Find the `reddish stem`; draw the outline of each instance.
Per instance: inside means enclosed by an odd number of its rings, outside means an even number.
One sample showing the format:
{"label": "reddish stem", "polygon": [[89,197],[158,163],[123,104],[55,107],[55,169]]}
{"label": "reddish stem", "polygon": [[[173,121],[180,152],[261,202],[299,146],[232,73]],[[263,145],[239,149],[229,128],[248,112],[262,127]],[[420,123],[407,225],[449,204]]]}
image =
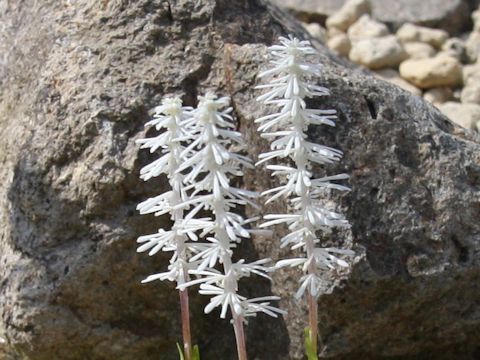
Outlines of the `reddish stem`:
{"label": "reddish stem", "polygon": [[233,323],[236,340],[238,357],[239,360],[247,360],[246,344],[244,330],[243,317],[239,316],[234,316],[234,325]]}
{"label": "reddish stem", "polygon": [[181,312],[182,325],[183,343],[185,360],[191,360],[192,356],[192,348],[191,337],[190,324],[189,305],[189,301],[188,290],[184,289],[179,291]]}
{"label": "reddish stem", "polygon": [[317,342],[318,336],[318,304],[316,298],[310,294],[308,294],[309,316],[309,324],[311,332],[311,341],[312,345],[315,350],[315,352],[317,352],[318,340]]}

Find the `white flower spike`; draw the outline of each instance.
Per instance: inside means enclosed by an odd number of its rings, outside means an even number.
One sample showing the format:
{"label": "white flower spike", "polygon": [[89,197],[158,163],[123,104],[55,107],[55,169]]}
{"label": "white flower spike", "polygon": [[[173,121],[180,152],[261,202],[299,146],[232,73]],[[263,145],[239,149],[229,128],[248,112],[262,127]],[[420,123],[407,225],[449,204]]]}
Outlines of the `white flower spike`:
{"label": "white flower spike", "polygon": [[[189,206],[182,205],[189,197],[190,188],[184,185],[184,175],[179,169],[187,169],[183,165],[185,160],[183,143],[191,142],[191,133],[193,124],[192,107],[183,107],[180,98],[174,97],[164,99],[161,106],[156,107],[153,120],[147,122],[146,127],[154,126],[158,130],[164,131],[155,137],[138,140],[142,148],[149,148],[152,153],[159,150],[161,154],[160,158],[140,169],[141,178],[146,181],[153,177],[163,174],[167,176],[171,189],[162,194],[140,203],[137,207],[141,214],[153,213],[157,216],[169,214],[174,225],[168,230],[159,229],[157,233],[138,237],[137,242],[141,244],[136,251],[140,252],[149,251],[149,255],[153,255],[160,251],[173,252],[167,271],[149,276],[141,282],[149,282],[157,280],[168,280],[174,282],[179,286],[189,281],[188,271],[195,266],[196,262],[190,262],[188,257],[197,251],[197,247],[187,240],[197,240],[196,232],[202,229],[205,221],[210,219],[200,219],[192,220],[184,217],[184,212]],[[184,353],[186,360],[191,359],[192,351],[190,328],[188,292],[184,290],[179,291],[182,322],[182,330],[184,346]]]}
{"label": "white flower spike", "polygon": [[146,123],[146,127],[154,127],[158,130],[164,130],[160,135],[150,138],[139,139],[137,143],[142,144],[141,148],[149,148],[152,153],[160,149],[161,154],[160,158],[142,168],[140,172],[142,179],[146,181],[153,177],[165,174],[171,187],[169,191],[140,203],[137,207],[141,214],[153,213],[157,216],[165,214],[170,214],[173,224],[170,230],[160,229],[157,233],[139,237],[137,242],[141,244],[136,251],[141,252],[149,250],[149,255],[153,255],[159,251],[173,252],[169,267],[167,272],[149,276],[142,282],[147,282],[155,280],[169,280],[182,284],[188,280],[188,269],[192,266],[188,261],[187,256],[189,251],[187,241],[196,231],[200,229],[202,224],[195,226],[191,223],[187,223],[183,218],[184,208],[177,206],[186,200],[188,188],[184,186],[183,181],[184,175],[178,171],[182,165],[185,158],[182,154],[185,148],[181,141],[189,139],[193,121],[191,114],[193,109],[189,107],[182,107],[181,99],[177,97],[164,99],[161,106],[156,107],[153,120]]}
{"label": "white flower spike", "polygon": [[[200,237],[205,238],[206,242],[196,244],[196,254],[190,259],[198,264],[195,269],[191,269],[189,273],[197,278],[178,286],[179,290],[200,283],[199,293],[212,296],[209,303],[205,308],[205,314],[216,308],[220,308],[220,318],[226,318],[228,311],[230,311],[235,332],[239,360],[247,360],[243,323],[246,317],[253,316],[260,312],[276,317],[284,312],[270,305],[270,301],[279,299],[274,296],[250,299],[239,294],[238,283],[241,278],[255,274],[266,277],[269,269],[265,265],[268,259],[247,263],[243,259],[236,262],[232,260],[233,250],[242,239],[249,238],[253,231],[247,228],[247,224],[255,219],[246,220],[236,212],[238,206],[249,204],[255,206],[253,199],[258,196],[256,193],[237,188],[231,185],[230,180],[232,176],[243,176],[242,167],[254,167],[247,157],[228,150],[233,145],[243,145],[241,134],[236,131],[229,105],[229,97],[218,97],[208,92],[205,96],[199,98],[198,106],[192,113],[195,124],[191,132],[193,142],[180,154],[187,158],[179,170],[191,169],[184,179],[185,183],[194,188],[193,196],[177,206],[192,206],[193,208],[185,218],[193,220],[200,211],[207,211],[211,213],[211,219],[203,221]],[[222,272],[215,268],[216,264],[221,264]]]}
{"label": "white flower spike", "polygon": [[342,156],[342,151],[308,141],[307,128],[312,125],[322,125],[335,126],[336,110],[309,109],[305,99],[315,97],[329,95],[328,89],[317,85],[313,80],[321,74],[321,65],[309,62],[317,53],[308,41],[302,41],[291,36],[288,38],[280,37],[280,45],[270,46],[269,51],[273,67],[259,74],[259,78],[269,78],[269,83],[258,86],[259,89],[267,89],[266,93],[256,98],[260,102],[278,107],[280,111],[255,119],[262,137],[270,141],[270,151],[259,156],[260,160],[256,165],[267,162],[273,163],[265,167],[282,179],[286,178],[285,184],[265,191],[261,194],[269,196],[268,203],[283,197],[289,199],[291,213],[265,215],[265,221],[260,227],[267,227],[278,224],[286,224],[290,232],[280,240],[281,247],[289,246],[293,249],[301,249],[307,253],[305,257],[278,261],[275,267],[292,266],[301,266],[305,275],[301,278],[299,289],[295,296],[299,299],[306,292],[315,299],[329,288],[326,283],[326,272],[337,271],[349,266],[347,260],[354,255],[353,251],[323,245],[321,239],[316,235],[320,231],[328,233],[334,227],[349,227],[349,223],[343,216],[327,206],[325,199],[331,189],[344,191],[350,189],[330,181],[348,179],[348,174],[342,174],[313,179],[312,164],[326,165],[339,161]]}
{"label": "white flower spike", "polygon": [[[188,168],[192,170],[185,176],[184,182],[195,188],[195,196],[184,201],[180,206],[194,206],[185,219],[194,219],[197,213],[203,210],[211,212],[211,220],[203,221],[201,237],[205,238],[206,243],[196,243],[196,253],[191,260],[197,262],[198,266],[189,273],[199,277],[184,284],[178,285],[180,289],[200,283],[200,293],[214,296],[204,311],[209,314],[216,306],[221,308],[220,317],[225,318],[229,308],[233,318],[244,320],[246,316],[252,316],[257,312],[263,312],[276,317],[281,311],[269,305],[268,301],[277,299],[277,297],[264,297],[257,301],[238,294],[238,282],[240,278],[255,274],[266,277],[268,269],[265,265],[269,258],[246,264],[243,259],[236,262],[232,261],[233,250],[242,239],[249,238],[252,231],[245,226],[254,219],[245,219],[235,212],[237,207],[248,204],[256,206],[252,200],[259,194],[231,186],[230,181],[231,176],[243,176],[242,167],[253,168],[252,162],[247,157],[228,150],[231,145],[244,145],[241,133],[235,131],[235,125],[230,114],[232,109],[228,106],[230,101],[228,97],[217,98],[214,94],[208,93],[204,96],[200,96],[198,106],[192,113],[195,124],[191,131],[193,142],[180,154],[187,158],[178,171]],[[223,265],[223,271],[220,272],[214,268],[219,263]]]}

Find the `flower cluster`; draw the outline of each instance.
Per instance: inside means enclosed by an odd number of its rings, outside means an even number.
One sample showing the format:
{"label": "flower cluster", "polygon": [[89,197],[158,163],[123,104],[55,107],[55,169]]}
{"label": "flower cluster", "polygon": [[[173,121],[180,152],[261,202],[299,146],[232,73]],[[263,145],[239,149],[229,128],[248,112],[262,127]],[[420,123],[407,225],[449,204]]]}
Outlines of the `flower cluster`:
{"label": "flower cluster", "polygon": [[[190,221],[194,220],[198,213],[206,211],[211,213],[211,218],[197,220],[195,224],[200,224],[202,230],[199,236],[207,241],[192,244],[195,254],[190,260],[197,263],[196,269],[191,269],[189,273],[199,277],[179,286],[180,289],[196,284],[200,284],[200,293],[213,296],[204,312],[208,313],[217,307],[221,307],[220,317],[225,318],[229,307],[233,317],[243,319],[258,312],[262,312],[275,316],[282,311],[270,306],[269,301],[279,299],[273,296],[251,299],[238,294],[238,282],[240,278],[254,274],[266,277],[268,259],[259,260],[249,264],[242,260],[232,262],[233,249],[244,238],[249,238],[252,231],[246,225],[255,219],[245,219],[234,211],[236,207],[248,204],[255,206],[253,200],[258,194],[229,185],[231,176],[243,176],[242,167],[254,167],[247,157],[227,150],[231,144],[243,145],[241,134],[234,130],[235,126],[230,114],[232,109],[228,107],[230,99],[226,97],[217,98],[214,94],[209,93],[199,99],[198,107],[192,112],[194,124],[190,132],[193,141],[179,154],[185,160],[178,171],[189,170],[183,181],[194,186],[194,191],[179,206],[192,208],[184,219]],[[219,263],[223,265],[223,272],[214,267]]]}
{"label": "flower cluster", "polygon": [[278,261],[277,267],[288,266],[301,266],[304,273],[295,298],[299,298],[306,292],[316,298],[326,290],[325,272],[348,267],[348,258],[355,254],[351,250],[322,245],[317,232],[330,232],[332,227],[349,227],[348,221],[340,214],[329,208],[325,199],[331,189],[346,191],[349,188],[331,181],[347,179],[348,175],[342,174],[314,179],[312,173],[312,164],[331,164],[341,159],[342,151],[308,141],[307,129],[311,125],[322,125],[335,126],[336,110],[309,109],[305,100],[309,98],[328,95],[328,89],[314,84],[311,79],[320,75],[320,65],[308,62],[310,56],[317,54],[308,41],[301,41],[293,37],[287,38],[280,37],[280,45],[271,46],[269,50],[272,60],[273,68],[260,73],[259,78],[270,77],[270,83],[257,86],[261,89],[267,89],[266,93],[258,97],[258,101],[279,108],[278,112],[256,119],[262,137],[271,141],[271,151],[261,154],[259,164],[279,159],[282,163],[267,165],[266,168],[273,171],[273,175],[286,179],[286,184],[264,191],[261,195],[270,195],[267,203],[282,197],[288,198],[291,210],[289,214],[271,214],[264,217],[267,221],[260,226],[267,227],[277,224],[286,224],[290,232],[281,239],[281,247],[289,246],[293,249],[304,249],[306,257]]}
{"label": "flower cluster", "polygon": [[154,118],[145,125],[160,131],[159,135],[138,140],[142,147],[160,153],[160,157],[141,169],[141,178],[145,181],[166,174],[171,189],[139,204],[137,208],[141,214],[169,215],[173,226],[138,238],[138,251],[154,255],[160,251],[172,253],[167,271],[149,276],[143,281],[168,280],[175,282],[180,295],[185,357],[191,359],[196,350],[191,346],[188,299],[188,287],[199,284],[199,293],[211,296],[210,302],[205,308],[205,314],[220,307],[220,317],[225,319],[230,310],[236,339],[239,359],[246,360],[247,356],[243,326],[247,318],[261,312],[274,317],[285,312],[271,305],[271,301],[280,300],[275,295],[249,299],[239,293],[239,280],[256,274],[269,280],[268,271],[286,266],[301,267],[303,272],[296,298],[308,295],[309,319],[307,349],[308,358],[317,356],[318,296],[332,289],[331,279],[338,279],[347,273],[354,253],[347,242],[339,246],[326,236],[334,228],[349,228],[349,223],[327,200],[331,190],[348,191],[347,187],[338,182],[348,179],[348,174],[314,177],[313,167],[339,162],[343,155],[339,150],[312,142],[308,135],[310,126],[335,126],[336,110],[308,108],[308,99],[329,95],[329,90],[315,83],[314,79],[320,76],[320,66],[309,61],[317,53],[308,41],[301,41],[291,36],[287,38],[280,37],[280,44],[269,47],[273,67],[259,74],[259,78],[268,78],[269,82],[256,87],[267,91],[256,100],[279,110],[255,120],[262,137],[270,141],[270,150],[260,155],[256,165],[267,163],[266,168],[283,181],[281,185],[263,192],[267,204],[281,198],[287,199],[287,211],[283,214],[269,214],[264,216],[263,229],[280,224],[286,225],[289,231],[280,241],[280,246],[303,251],[304,256],[281,260],[272,268],[267,265],[271,259],[262,259],[248,263],[243,259],[233,261],[234,250],[242,240],[250,238],[256,230],[250,228],[250,224],[259,218],[244,218],[238,208],[248,205],[260,209],[254,202],[260,194],[233,186],[232,178],[244,176],[244,168],[254,168],[252,160],[232,150],[245,145],[240,133],[236,131],[229,97],[218,97],[211,93],[198,97],[198,107],[184,107],[179,97],[167,98],[155,110]]}
{"label": "flower cluster", "polygon": [[[209,93],[199,99],[198,108],[183,107],[180,98],[167,98],[155,111],[154,119],[148,122],[146,126],[155,126],[157,130],[164,130],[159,136],[138,140],[142,148],[149,148],[152,153],[160,149],[162,156],[141,169],[141,178],[145,180],[164,174],[168,177],[171,190],[140,203],[137,208],[142,215],[152,213],[158,216],[170,213],[173,224],[169,230],[160,229],[157,233],[139,237],[139,252],[148,251],[151,256],[161,250],[173,252],[168,271],[149,276],[143,282],[158,280],[176,281],[180,291],[194,284],[200,284],[200,293],[213,296],[210,303],[205,309],[206,314],[219,306],[222,318],[226,317],[227,309],[231,309],[233,317],[243,319],[260,311],[273,316],[283,312],[271,306],[269,302],[279,298],[272,296],[250,299],[238,294],[238,282],[240,278],[256,274],[268,278],[267,258],[246,264],[243,259],[236,262],[232,261],[233,250],[243,238],[249,238],[253,230],[248,228],[248,224],[257,219],[245,219],[235,211],[237,207],[249,204],[255,207],[254,199],[259,194],[231,186],[230,181],[231,176],[243,176],[242,168],[254,166],[247,157],[227,150],[232,144],[244,145],[241,134],[235,130],[228,97],[219,98]],[[222,264],[223,272],[216,269],[217,264]],[[210,213],[211,217],[198,217],[204,213]],[[190,281],[190,275],[196,277]]]}
{"label": "flower cluster", "polygon": [[141,169],[141,178],[146,181],[153,177],[165,174],[172,189],[141,203],[136,207],[142,215],[152,213],[158,216],[169,213],[174,224],[169,230],[159,229],[157,233],[141,236],[136,241],[141,244],[137,250],[139,252],[149,251],[149,255],[153,255],[160,251],[173,252],[167,272],[159,273],[148,277],[142,282],[147,282],[155,280],[166,280],[175,281],[179,284],[185,283],[188,279],[188,270],[192,267],[187,258],[189,250],[187,240],[196,238],[195,232],[200,229],[200,224],[184,220],[184,207],[180,205],[188,198],[187,192],[189,188],[184,185],[184,176],[179,170],[185,158],[183,154],[185,149],[182,143],[190,138],[190,132],[193,125],[192,107],[182,107],[182,101],[177,97],[164,99],[161,106],[156,107],[153,120],[146,123],[146,127],[154,127],[161,132],[158,136],[138,140],[142,148],[149,148],[152,153],[160,149],[161,157]]}

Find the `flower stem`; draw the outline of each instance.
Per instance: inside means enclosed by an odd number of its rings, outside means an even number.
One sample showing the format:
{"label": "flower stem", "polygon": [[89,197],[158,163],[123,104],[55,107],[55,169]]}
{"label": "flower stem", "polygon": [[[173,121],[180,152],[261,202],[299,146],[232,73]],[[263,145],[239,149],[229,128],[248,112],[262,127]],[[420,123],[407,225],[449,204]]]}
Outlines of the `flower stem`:
{"label": "flower stem", "polygon": [[190,325],[189,304],[188,289],[179,290],[180,302],[181,311],[182,327],[183,340],[184,354],[185,360],[191,360],[192,354],[192,347]]}
{"label": "flower stem", "polygon": [[243,321],[243,317],[241,316],[234,316],[234,323],[233,323],[236,340],[238,357],[239,360],[247,360],[246,344],[244,330]]}
{"label": "flower stem", "polygon": [[312,347],[317,355],[318,353],[317,349],[318,329],[318,304],[316,298],[309,293],[307,296],[308,296],[309,313],[309,325],[311,332],[310,331],[311,337],[311,341]]}

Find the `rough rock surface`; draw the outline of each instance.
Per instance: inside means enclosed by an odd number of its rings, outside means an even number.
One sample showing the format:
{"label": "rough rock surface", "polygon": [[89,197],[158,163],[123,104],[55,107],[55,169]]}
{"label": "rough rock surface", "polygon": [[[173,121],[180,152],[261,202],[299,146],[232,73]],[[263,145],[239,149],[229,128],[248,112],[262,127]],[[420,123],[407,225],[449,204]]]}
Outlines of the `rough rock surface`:
{"label": "rough rock surface", "polygon": [[454,87],[462,83],[462,69],[458,60],[450,56],[444,55],[437,55],[436,57],[424,59],[412,59],[404,61],[400,66],[399,70],[402,77],[418,87],[425,89],[437,87],[448,86]]}
{"label": "rough rock surface", "polygon": [[[302,29],[274,8],[252,0],[159,1],[155,0],[121,1],[82,0],[70,2],[24,0],[0,2],[1,42],[7,50],[0,63],[0,217],[1,221],[0,254],[0,336],[8,341],[2,349],[21,359],[107,359],[178,359],[173,345],[179,338],[177,297],[172,288],[163,284],[139,285],[141,278],[165,266],[165,258],[135,254],[135,238],[168,222],[136,215],[135,204],[165,187],[163,180],[144,183],[138,179],[139,168],[152,158],[134,144],[136,139],[144,135],[143,124],[149,118],[148,111],[167,93],[182,94],[185,103],[193,106],[197,95],[208,89],[232,96],[239,129],[246,134],[251,157],[267,146],[254,130],[253,119],[266,111],[255,102],[256,73],[267,64],[265,46],[287,31],[302,35]],[[311,136],[345,151],[344,161],[327,173],[350,172],[352,193],[337,199],[352,224],[351,232],[331,234],[335,238],[353,237],[365,258],[353,270],[352,277],[332,294],[319,299],[322,356],[334,359],[375,359],[394,356],[404,359],[478,359],[480,296],[480,138],[452,124],[431,105],[393,86],[348,67],[322,47],[323,81],[333,95],[314,104],[338,109],[339,119],[337,129],[312,129]],[[300,359],[306,307],[290,299],[300,274],[287,270],[275,274],[272,292],[284,296],[281,306],[290,312],[283,320],[252,319],[246,331],[252,359]],[[194,337],[201,347],[204,359],[234,359],[234,342],[229,323],[202,314],[205,299],[193,295]],[[277,234],[271,239],[256,239],[240,249],[247,258],[265,255],[278,257]],[[259,190],[272,185],[267,172],[246,173],[244,185]],[[258,283],[249,287],[251,295],[269,288],[268,283]]]}

